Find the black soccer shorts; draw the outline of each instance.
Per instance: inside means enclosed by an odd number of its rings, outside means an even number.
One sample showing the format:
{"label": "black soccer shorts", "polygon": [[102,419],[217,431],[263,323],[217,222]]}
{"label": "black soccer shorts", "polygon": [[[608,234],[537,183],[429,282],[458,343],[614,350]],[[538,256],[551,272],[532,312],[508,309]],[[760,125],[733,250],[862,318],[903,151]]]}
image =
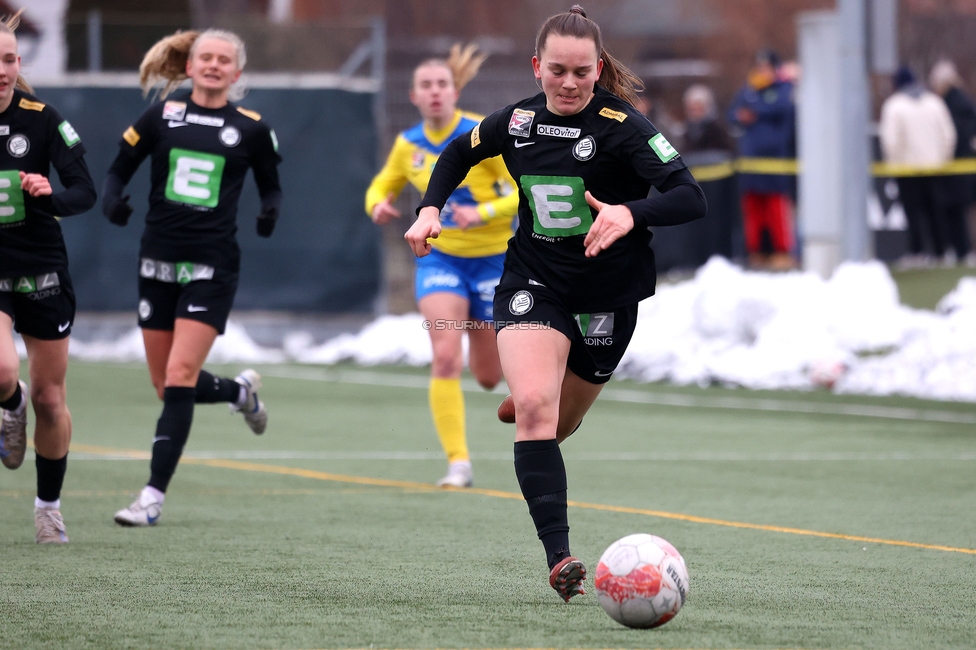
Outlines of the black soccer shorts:
{"label": "black soccer shorts", "polygon": [[140,275],[138,312],[139,326],[144,329],[173,330],[176,318],[184,318],[204,323],[214,327],[220,335],[224,333],[228,317],[234,301],[238,284],[238,274],[216,269],[211,280],[194,280],[186,283],[166,282]]}
{"label": "black soccer shorts", "polygon": [[33,276],[22,276],[6,278],[0,278],[0,310],[10,316],[14,323],[14,329],[21,334],[42,340],[60,340],[70,336],[76,312],[76,302],[70,275],[66,270]]}
{"label": "black soccer shorts", "polygon": [[571,342],[567,366],[572,372],[589,383],[602,384],[609,380],[624,354],[636,328],[638,308],[636,303],[608,311],[586,314],[572,314],[552,290],[506,269],[496,289],[493,312],[496,332],[507,326],[532,327],[550,327],[564,334]]}

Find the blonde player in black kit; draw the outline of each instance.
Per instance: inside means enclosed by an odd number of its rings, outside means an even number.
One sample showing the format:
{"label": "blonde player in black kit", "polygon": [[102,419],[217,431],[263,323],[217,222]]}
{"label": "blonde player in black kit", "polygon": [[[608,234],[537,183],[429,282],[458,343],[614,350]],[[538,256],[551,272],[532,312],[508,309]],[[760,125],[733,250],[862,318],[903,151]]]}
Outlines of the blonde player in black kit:
{"label": "blonde player in black kit", "polygon": [[[17,469],[24,460],[27,443],[27,404],[29,396],[37,420],[33,438],[37,476],[35,511],[36,542],[41,543],[67,543],[68,539],[60,509],[60,494],[66,470],[72,423],[66,403],[66,377],[70,331],[75,317],[75,300],[68,268],[67,252],[56,216],[75,215],[89,210],[96,202],[95,188],[83,157],[85,150],[77,133],[52,107],[39,100],[19,74],[21,62],[14,30],[19,23],[20,12],[0,23],[0,411],[0,459],[8,469]],[[28,353],[30,389],[19,378],[20,361],[13,341],[13,329],[22,335]],[[49,178],[52,164],[65,190],[55,193]]]}
{"label": "blonde player in black kit", "polygon": [[[548,18],[538,34],[532,65],[544,92],[492,114],[470,132],[455,139],[440,156],[414,224],[405,236],[417,256],[426,255],[440,231],[439,210],[471,166],[488,157],[501,155],[519,186],[519,227],[509,243],[504,273],[494,296],[494,316],[500,360],[512,394],[499,408],[499,417],[516,423],[515,467],[520,486],[548,558],[550,584],[564,600],[584,592],[585,566],[569,552],[566,473],[558,443],[574,432],[618,364],[634,332],[638,302],[654,293],[656,276],[648,226],[677,225],[705,216],[704,196],[678,154],[650,122],[634,108],[638,79],[603,50],[600,29],[577,4],[570,12]],[[647,198],[652,185],[660,193]]]}
{"label": "blonde player in black kit", "polygon": [[257,394],[261,378],[254,370],[245,370],[234,379],[214,376],[201,368],[217,336],[223,333],[239,280],[240,250],[236,240],[238,202],[248,168],[252,169],[263,207],[257,218],[257,233],[264,238],[272,235],[282,199],[276,166],[280,163],[274,131],[255,113],[229,102],[245,62],[244,44],[234,33],[212,29],[201,33],[184,31],[163,39],[147,53],[140,68],[140,82],[147,92],[158,80],[166,81],[163,97],[187,77],[193,86],[151,106],[122,136],[119,153],[105,181],[103,211],[114,224],[125,225],[132,211],[122,191],[144,158],[151,157],[151,188],[139,264],[139,322],[142,329],[151,380],[164,404],[153,439],[150,481],[134,502],[114,515],[116,523],[128,526],[149,526],[158,523],[165,494],[190,431],[195,403],[226,402],[241,412],[254,434],[264,433],[268,414]]}

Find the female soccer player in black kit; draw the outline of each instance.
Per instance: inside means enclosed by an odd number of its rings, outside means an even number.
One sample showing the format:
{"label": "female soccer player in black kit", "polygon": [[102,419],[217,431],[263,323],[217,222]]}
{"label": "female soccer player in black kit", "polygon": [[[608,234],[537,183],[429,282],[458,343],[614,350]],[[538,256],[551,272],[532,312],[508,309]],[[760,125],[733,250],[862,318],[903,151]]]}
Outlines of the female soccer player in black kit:
{"label": "female soccer player in black kit", "polygon": [[[19,23],[20,12],[0,24],[0,411],[0,459],[7,468],[17,469],[25,459],[28,387],[19,377],[20,361],[13,341],[13,328],[22,335],[29,359],[30,397],[36,418],[34,441],[38,491],[35,501],[36,542],[41,543],[64,543],[68,541],[60,509],[60,493],[65,475],[72,425],[66,402],[66,377],[70,331],[75,317],[75,299],[68,270],[67,254],[57,217],[75,215],[89,210],[96,202],[95,188],[82,155],[86,152],[76,131],[52,107],[38,100],[19,73],[21,62],[14,30]],[[48,178],[53,165],[65,190],[55,193]]]}
{"label": "female soccer player in black kit", "polygon": [[[544,92],[492,114],[466,135],[459,136],[442,153],[419,208],[417,220],[405,236],[417,256],[426,255],[440,231],[439,210],[471,166],[488,157],[501,155],[519,186],[519,227],[509,243],[504,272],[494,298],[494,316],[501,364],[512,393],[516,428],[515,467],[520,486],[548,558],[551,585],[564,600],[584,591],[585,565],[569,553],[566,474],[558,443],[573,433],[617,366],[634,331],[639,301],[654,293],[656,274],[648,227],[679,224],[703,217],[706,210],[703,194],[675,149],[635,107],[637,78],[603,50],[599,27],[576,6],[570,12],[550,17],[540,30],[532,65]],[[513,406],[506,400],[499,409],[500,418]],[[647,198],[651,185],[660,193]]]}
{"label": "female soccer player in black kit", "polygon": [[122,191],[144,158],[152,156],[150,205],[140,249],[138,318],[142,330],[151,380],[164,404],[152,445],[151,478],[136,500],[114,516],[120,525],[147,526],[157,524],[166,491],[190,431],[195,403],[227,402],[241,412],[254,434],[264,433],[268,415],[257,394],[261,379],[254,370],[245,370],[234,379],[213,376],[201,368],[217,336],[223,333],[238,283],[240,250],[235,237],[238,202],[248,168],[252,168],[263,208],[257,218],[257,233],[263,237],[271,236],[282,200],[276,165],[280,162],[275,134],[257,113],[236,106],[228,100],[245,62],[244,43],[230,31],[180,32],[160,41],[146,54],[140,69],[140,81],[146,92],[159,80],[167,81],[163,97],[183,79],[190,78],[193,88],[154,104],[123,134],[118,155],[105,181],[103,211],[114,224],[125,225],[132,211]]}

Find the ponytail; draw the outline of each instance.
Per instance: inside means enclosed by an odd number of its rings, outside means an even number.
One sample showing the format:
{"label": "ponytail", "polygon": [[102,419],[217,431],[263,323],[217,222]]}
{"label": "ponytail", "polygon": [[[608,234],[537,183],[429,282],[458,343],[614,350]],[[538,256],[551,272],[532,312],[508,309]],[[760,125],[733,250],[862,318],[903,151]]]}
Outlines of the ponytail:
{"label": "ponytail", "polygon": [[459,92],[476,76],[483,62],[488,58],[487,54],[478,53],[477,44],[471,43],[462,47],[461,43],[456,43],[451,46],[450,53],[447,59],[433,58],[422,61],[415,70],[428,66],[439,66],[446,67],[451,73],[455,89]]}
{"label": "ponytail", "polygon": [[[0,20],[0,33],[6,33],[12,35],[16,41],[16,36],[15,32],[21,21],[21,16],[24,10],[20,9],[12,15]],[[15,88],[27,93],[33,94],[33,89],[24,78],[19,73],[15,83]]]}
{"label": "ponytail", "polygon": [[610,55],[603,47],[601,31],[598,25],[587,17],[582,7],[576,4],[568,12],[552,16],[542,26],[538,34],[536,44],[536,57],[540,56],[545,47],[548,37],[552,34],[577,38],[587,38],[593,41],[600,58],[604,62],[598,85],[635,107],[638,102],[637,94],[645,89],[641,79],[618,60]]}
{"label": "ponytail", "polygon": [[[139,69],[139,80],[145,97],[156,84],[164,84],[159,93],[160,98],[164,98],[168,95],[187,79],[186,70],[187,62],[193,54],[195,46],[203,38],[216,38],[231,43],[236,49],[238,69],[243,69],[246,62],[246,50],[243,42],[234,32],[212,29],[201,32],[193,30],[189,31],[179,31],[158,41],[145,55]],[[243,89],[231,88],[231,99],[236,99],[243,95]]]}

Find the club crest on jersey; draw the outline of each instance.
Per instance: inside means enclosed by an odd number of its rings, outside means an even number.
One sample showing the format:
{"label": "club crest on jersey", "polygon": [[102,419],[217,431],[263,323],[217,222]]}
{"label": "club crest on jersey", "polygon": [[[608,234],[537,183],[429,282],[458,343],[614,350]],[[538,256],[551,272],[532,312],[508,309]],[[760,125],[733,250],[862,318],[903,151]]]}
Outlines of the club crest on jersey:
{"label": "club crest on jersey", "polygon": [[167,120],[182,121],[185,116],[187,105],[185,102],[171,101],[167,101],[164,105],[162,115],[162,120]]}
{"label": "club crest on jersey", "polygon": [[226,126],[220,130],[218,135],[221,143],[228,147],[234,147],[240,143],[242,137],[240,131],[236,128],[232,126]]}
{"label": "club crest on jersey", "polygon": [[531,133],[531,126],[536,112],[520,109],[514,109],[513,113],[510,119],[508,130],[509,134],[518,137],[529,137]]}
{"label": "club crest on jersey", "polygon": [[573,156],[580,161],[586,161],[590,159],[595,155],[596,149],[595,139],[590,134],[584,138],[578,141],[574,146],[572,150]]}
{"label": "club crest on jersey", "polygon": [[534,299],[531,293],[522,289],[516,293],[512,298],[509,305],[509,309],[512,314],[517,316],[522,315],[531,310],[534,304]]}
{"label": "club crest on jersey", "polygon": [[573,128],[542,124],[538,124],[536,130],[539,135],[571,139],[579,138],[581,131],[579,128]]}
{"label": "club crest on jersey", "polygon": [[138,314],[139,318],[143,321],[148,320],[152,316],[153,310],[152,305],[150,301],[144,298],[142,298],[139,303],[138,308]]}
{"label": "club crest on jersey", "polygon": [[424,165],[426,157],[424,152],[417,150],[412,153],[411,158],[411,163],[412,169],[417,170],[422,169]]}
{"label": "club crest on jersey", "polygon": [[22,158],[27,154],[30,148],[30,144],[28,138],[21,134],[15,134],[9,138],[7,145],[7,149],[10,155],[17,158]]}

